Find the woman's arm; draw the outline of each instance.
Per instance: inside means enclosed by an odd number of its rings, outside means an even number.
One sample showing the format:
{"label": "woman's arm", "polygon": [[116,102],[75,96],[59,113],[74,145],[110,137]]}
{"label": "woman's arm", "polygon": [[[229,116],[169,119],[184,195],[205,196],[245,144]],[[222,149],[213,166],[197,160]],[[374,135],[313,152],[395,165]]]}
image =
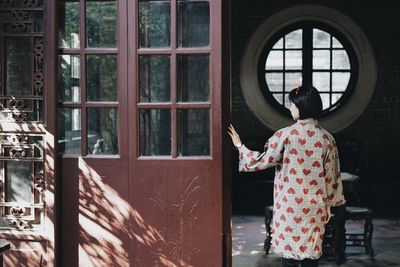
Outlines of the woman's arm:
{"label": "woman's arm", "polygon": [[328,148],[327,155],[325,159],[325,178],[327,194],[327,201],[330,206],[339,206],[345,203],[346,201],[344,197],[343,187],[342,182],[338,152],[335,142]]}
{"label": "woman's arm", "polygon": [[282,163],[283,152],[284,148],[284,140],[283,135],[281,130],[276,132],[267,142],[263,154],[257,151],[253,151],[249,149],[244,145],[242,143],[239,136],[232,125],[231,125],[228,132],[232,139],[233,144],[238,148],[239,152],[239,171],[244,172],[252,172],[262,170]]}

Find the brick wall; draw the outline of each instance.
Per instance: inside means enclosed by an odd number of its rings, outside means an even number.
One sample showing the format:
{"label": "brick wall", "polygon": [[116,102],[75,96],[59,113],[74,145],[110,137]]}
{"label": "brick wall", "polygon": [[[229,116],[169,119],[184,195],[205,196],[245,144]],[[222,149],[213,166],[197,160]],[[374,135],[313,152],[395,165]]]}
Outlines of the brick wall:
{"label": "brick wall", "polygon": [[[239,79],[240,60],[247,42],[257,27],[273,13],[296,4],[317,4],[324,5],[337,9],[350,17],[362,28],[369,39],[377,57],[378,67],[378,74],[375,92],[369,104],[363,114],[349,127],[334,135],[338,142],[342,166],[343,170],[359,172],[361,179],[358,191],[365,193],[358,197],[349,197],[354,204],[359,200],[360,204],[370,206],[377,215],[396,217],[400,216],[400,70],[400,2],[395,0],[371,1],[354,0],[350,1],[342,0],[333,1],[325,0],[314,1],[288,0],[233,0],[232,5],[232,120],[241,134],[243,140],[249,148],[261,150],[266,140],[273,132],[262,124],[250,111],[244,100]],[[270,204],[272,200],[272,184],[265,181],[273,178],[273,170],[252,174],[243,174],[233,171],[233,210],[237,213],[262,213],[264,204]],[[233,169],[238,165],[234,155]]]}

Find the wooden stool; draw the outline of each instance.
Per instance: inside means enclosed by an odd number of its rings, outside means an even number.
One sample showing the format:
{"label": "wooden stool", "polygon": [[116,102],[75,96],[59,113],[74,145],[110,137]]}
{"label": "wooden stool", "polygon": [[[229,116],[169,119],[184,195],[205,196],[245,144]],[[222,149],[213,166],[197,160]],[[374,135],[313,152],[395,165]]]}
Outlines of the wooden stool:
{"label": "wooden stool", "polygon": [[371,256],[375,255],[372,246],[372,237],[373,231],[372,214],[372,210],[368,208],[364,207],[353,207],[349,206],[351,207],[346,207],[346,220],[364,220],[364,229],[363,233],[349,233],[348,234],[346,230],[346,246],[363,247],[365,248],[365,252]]}
{"label": "wooden stool", "polygon": [[269,252],[270,247],[271,243],[271,223],[273,216],[273,206],[266,206],[265,209],[265,219],[266,237],[264,243],[264,249],[266,254],[270,253]]}

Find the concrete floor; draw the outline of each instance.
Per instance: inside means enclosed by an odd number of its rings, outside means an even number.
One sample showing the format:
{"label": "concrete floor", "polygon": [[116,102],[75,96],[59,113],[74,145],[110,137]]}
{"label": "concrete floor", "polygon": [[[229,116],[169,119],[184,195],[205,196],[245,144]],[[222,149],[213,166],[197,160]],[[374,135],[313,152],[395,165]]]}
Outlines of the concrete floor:
{"label": "concrete floor", "polygon": [[[265,235],[264,217],[260,216],[233,216],[232,221],[232,255],[233,267],[280,267],[280,257],[274,254],[265,255],[263,248]],[[350,247],[346,248],[346,262],[340,267],[377,267],[400,266],[400,220],[392,220],[373,218],[374,230],[372,243],[375,253],[373,258],[366,254],[363,248]],[[346,232],[358,232],[363,229],[363,224],[356,221],[346,221]],[[332,256],[323,256],[320,260],[319,266],[336,266]]]}

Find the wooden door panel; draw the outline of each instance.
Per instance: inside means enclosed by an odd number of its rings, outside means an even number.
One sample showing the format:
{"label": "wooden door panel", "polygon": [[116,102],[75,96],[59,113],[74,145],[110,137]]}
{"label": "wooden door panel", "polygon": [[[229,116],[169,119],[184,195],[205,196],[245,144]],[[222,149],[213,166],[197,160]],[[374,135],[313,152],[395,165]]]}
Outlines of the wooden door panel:
{"label": "wooden door panel", "polygon": [[133,194],[133,200],[132,205],[135,211],[133,222],[135,263],[140,264],[139,266],[150,266],[166,264],[166,266],[180,265],[189,266],[220,266],[222,261],[221,248],[222,244],[221,239],[221,207],[220,176],[215,171],[218,167],[210,161],[201,160],[197,161],[179,161],[155,163],[151,161],[138,161],[135,170],[135,180],[132,186]]}
{"label": "wooden door panel", "polygon": [[85,159],[81,158],[78,159],[63,159],[63,168],[62,186],[64,192],[62,200],[63,219],[65,222],[62,227],[64,250],[63,265],[68,266],[96,266],[111,265],[124,266],[129,265],[129,257],[128,253],[130,208],[128,202],[128,190],[127,163],[120,160]]}

